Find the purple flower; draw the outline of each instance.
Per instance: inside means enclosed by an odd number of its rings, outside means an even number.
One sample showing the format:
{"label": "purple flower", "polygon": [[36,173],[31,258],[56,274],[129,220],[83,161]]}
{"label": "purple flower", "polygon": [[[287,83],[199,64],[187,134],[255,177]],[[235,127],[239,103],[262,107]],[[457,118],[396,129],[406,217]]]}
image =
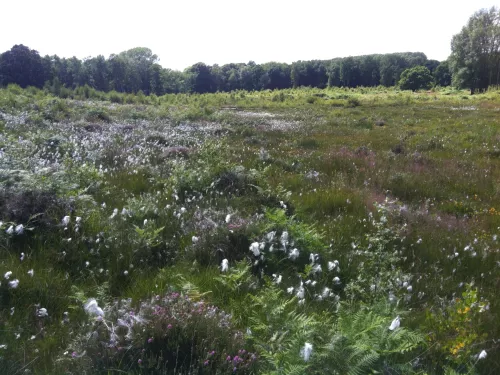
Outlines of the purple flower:
{"label": "purple flower", "polygon": [[153,338],[149,338],[148,341],[148,343],[152,343],[153,342]]}
{"label": "purple flower", "polygon": [[141,365],[142,363],[142,359],[138,359],[138,364]]}
{"label": "purple flower", "polygon": [[226,360],[229,361],[231,361],[231,356],[227,356]]}
{"label": "purple flower", "polygon": [[205,367],[206,366],[210,363],[209,362],[207,359],[204,363]]}
{"label": "purple flower", "polygon": [[77,353],[75,352],[73,352],[72,355],[73,358],[76,358],[77,357]]}
{"label": "purple flower", "polygon": [[172,325],[170,324],[168,324],[167,329],[171,329],[172,327]]}

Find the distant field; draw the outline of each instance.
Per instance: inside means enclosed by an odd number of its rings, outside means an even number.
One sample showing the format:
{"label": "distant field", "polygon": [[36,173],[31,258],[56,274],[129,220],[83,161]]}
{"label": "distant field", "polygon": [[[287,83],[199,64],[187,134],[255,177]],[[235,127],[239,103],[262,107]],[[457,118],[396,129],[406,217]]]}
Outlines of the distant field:
{"label": "distant field", "polygon": [[499,373],[500,301],[496,300],[500,279],[500,92],[493,90],[479,96],[452,89],[413,93],[384,88],[358,89],[295,89],[275,91],[153,96],[79,91],[62,98],[12,85],[0,91],[0,374],[233,374],[452,374]]}

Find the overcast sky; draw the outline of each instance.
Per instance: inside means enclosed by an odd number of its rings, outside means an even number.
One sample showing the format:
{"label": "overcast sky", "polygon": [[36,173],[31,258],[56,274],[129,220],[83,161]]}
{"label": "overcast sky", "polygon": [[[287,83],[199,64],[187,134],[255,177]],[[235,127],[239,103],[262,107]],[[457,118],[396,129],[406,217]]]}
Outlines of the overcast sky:
{"label": "overcast sky", "polygon": [[159,56],[161,66],[181,70],[199,61],[209,64],[253,61],[260,63],[271,61],[290,62],[300,60],[321,59],[377,53],[402,52],[424,52],[430,59],[445,60],[450,52],[451,35],[457,34],[475,11],[496,5],[497,0],[345,0],[135,0],[87,0],[78,2],[69,0],[1,0],[0,52],[4,52],[16,44],[23,44],[44,54],[82,58],[101,54],[105,56],[139,46],[149,48]]}

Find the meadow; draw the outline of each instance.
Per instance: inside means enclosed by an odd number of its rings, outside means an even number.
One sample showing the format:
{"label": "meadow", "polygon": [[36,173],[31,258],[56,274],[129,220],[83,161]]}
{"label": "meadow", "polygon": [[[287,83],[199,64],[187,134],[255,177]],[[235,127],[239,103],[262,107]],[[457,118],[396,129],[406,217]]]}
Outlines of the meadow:
{"label": "meadow", "polygon": [[449,88],[414,93],[393,88],[321,89],[306,88],[270,91],[152,96],[99,92],[87,87],[61,90],[59,98],[39,89],[10,85],[0,91],[0,374],[494,374],[500,372],[500,301],[495,300],[500,281],[500,90],[491,90],[478,96]]}

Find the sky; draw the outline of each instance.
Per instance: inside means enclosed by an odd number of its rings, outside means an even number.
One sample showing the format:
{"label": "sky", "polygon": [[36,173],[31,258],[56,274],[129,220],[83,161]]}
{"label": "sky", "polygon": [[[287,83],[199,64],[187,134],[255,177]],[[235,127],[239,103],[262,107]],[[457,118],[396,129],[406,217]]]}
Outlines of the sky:
{"label": "sky", "polygon": [[460,31],[474,11],[496,5],[497,0],[359,0],[355,1],[323,0],[138,0],[87,0],[78,2],[69,0],[3,0],[0,5],[0,53],[9,50],[14,44],[22,44],[36,50],[42,55],[53,55],[82,58],[100,55],[108,56],[136,47],[148,47],[158,56],[163,67],[180,70],[200,61],[210,65],[254,61],[258,63],[273,61],[289,63],[300,60],[327,59],[376,53],[407,52],[424,52],[429,59],[444,60],[449,56],[451,37]]}

